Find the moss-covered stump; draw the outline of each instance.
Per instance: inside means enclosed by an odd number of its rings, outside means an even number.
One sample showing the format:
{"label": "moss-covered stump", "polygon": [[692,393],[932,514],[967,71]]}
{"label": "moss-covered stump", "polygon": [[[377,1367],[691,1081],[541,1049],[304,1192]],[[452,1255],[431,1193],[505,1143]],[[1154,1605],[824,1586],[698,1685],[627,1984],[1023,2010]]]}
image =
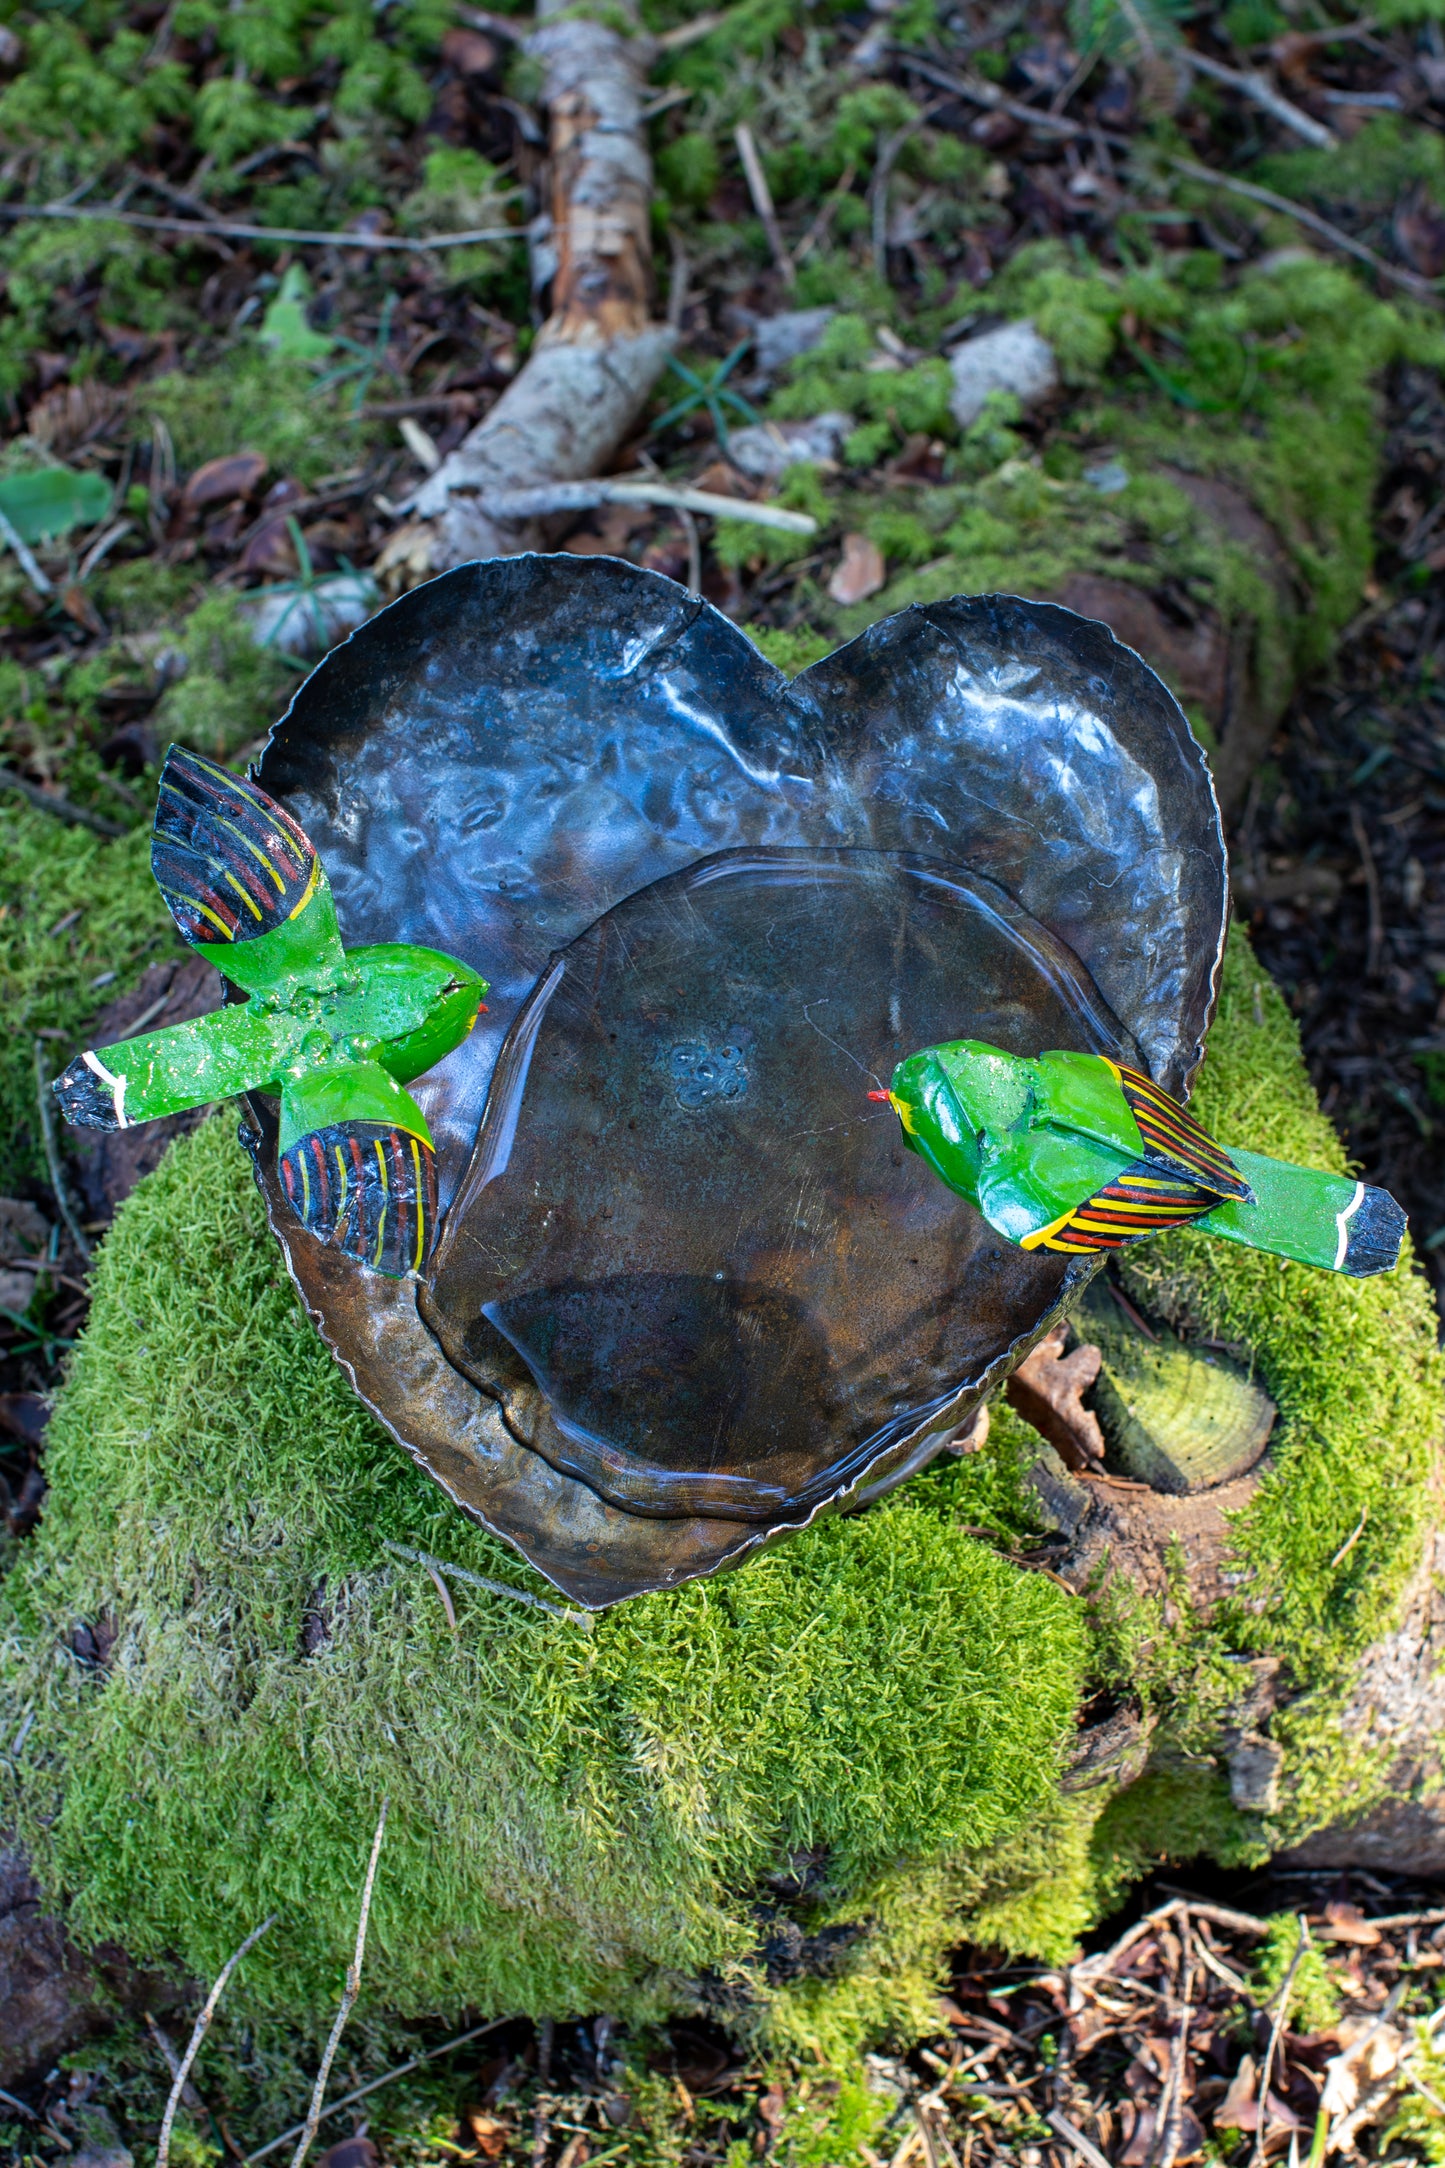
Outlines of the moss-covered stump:
{"label": "moss-covered stump", "polygon": [[[843,305],[817,346],[794,362],[767,409],[779,423],[829,413],[854,421],[841,447],[845,478],[823,485],[813,467],[791,470],[782,497],[876,542],[888,569],[887,585],[865,602],[837,605],[821,583],[799,586],[820,638],[809,646],[795,630],[760,638],[784,667],[798,666],[887,612],[957,592],[995,589],[1059,601],[1108,623],[1164,676],[1217,748],[1216,778],[1226,813],[1237,809],[1300,673],[1322,665],[1340,628],[1358,607],[1372,560],[1372,502],[1380,464],[1382,387],[1392,363],[1442,359],[1439,323],[1417,308],[1378,301],[1349,271],[1313,256],[1296,244],[1236,276],[1208,249],[1120,272],[1081,259],[1053,241],[1023,247],[988,288],[988,313],[1030,320],[1055,351],[1062,386],[1051,411],[1030,416],[1032,440],[1018,431],[1018,402],[997,393],[961,435],[950,414],[950,368],[937,356],[905,365],[875,344],[873,323],[828,265],[810,266],[799,295]],[[805,553],[814,546],[740,527],[719,534],[717,553],[744,562]],[[917,459],[932,436],[943,479],[922,479]]]}
{"label": "moss-covered stump", "polygon": [[[1428,1295],[1411,1270],[1359,1286],[1182,1236],[1129,1262],[1131,1297],[1181,1331],[1231,1343],[1281,1408],[1265,1463],[1200,1501],[1091,1482],[1085,1518],[1053,1560],[1079,1593],[1005,1555],[1041,1542],[1032,1435],[1001,1407],[986,1451],[945,1460],[870,1512],[815,1527],[729,1577],[634,1601],[584,1626],[454,1580],[455,1632],[429,1573],[384,1548],[398,1541],[533,1595],[543,1589],[512,1554],[462,1519],[365,1417],[297,1308],[227,1118],[181,1140],[123,1210],[101,1256],[92,1319],[51,1427],[48,1511],[0,1590],[0,1689],[25,1731],[3,1807],[77,1936],[120,1940],[134,1959],[208,1976],[265,1913],[281,1918],[248,1962],[236,2009],[281,2020],[328,2007],[347,1958],[362,1863],[381,1796],[392,1801],[364,1992],[373,2010],[656,2014],[701,2004],[826,2055],[870,2032],[921,2025],[942,1952],[960,1935],[1060,1955],[1133,1870],[1161,1856],[1251,1857],[1341,1815],[1387,1782],[1388,1749],[1338,1732],[1361,1658],[1395,1628],[1428,1533],[1440,1380]],[[1337,1166],[1340,1149],[1314,1103],[1283,1003],[1236,943],[1201,1088],[1203,1114],[1224,1138]],[[1129,1719],[1075,1738],[1076,1711],[1111,1686]]]}

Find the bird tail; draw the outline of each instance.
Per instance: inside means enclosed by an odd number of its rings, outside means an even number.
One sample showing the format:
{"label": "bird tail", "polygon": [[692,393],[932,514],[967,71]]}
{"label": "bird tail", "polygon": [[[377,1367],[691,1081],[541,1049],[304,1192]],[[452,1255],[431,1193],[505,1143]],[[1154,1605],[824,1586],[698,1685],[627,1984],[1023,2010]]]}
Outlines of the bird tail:
{"label": "bird tail", "polygon": [[1266,1252],[1355,1277],[1371,1276],[1392,1269],[1397,1262],[1406,1223],[1404,1211],[1386,1191],[1353,1179],[1303,1168],[1230,1146],[1229,1157],[1251,1188],[1250,1200],[1228,1199],[1194,1223],[1203,1231]]}

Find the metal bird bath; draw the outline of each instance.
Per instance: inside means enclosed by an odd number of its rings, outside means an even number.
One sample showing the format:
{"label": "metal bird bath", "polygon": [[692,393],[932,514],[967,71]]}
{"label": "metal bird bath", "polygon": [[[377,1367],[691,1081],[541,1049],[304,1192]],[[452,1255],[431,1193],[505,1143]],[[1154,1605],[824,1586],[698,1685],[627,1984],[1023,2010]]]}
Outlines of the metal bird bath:
{"label": "metal bird bath", "polygon": [[413,1087],[437,1144],[442,1231],[421,1282],[386,1280],[304,1233],[279,1201],[273,1113],[255,1100],[249,1134],[273,1227],[316,1324],[369,1408],[462,1507],[512,1543],[570,1596],[593,1607],[710,1572],[835,1505],[860,1502],[925,1462],[1038,1339],[1093,1266],[1011,1249],[901,1148],[893,1115],[866,1097],[907,1049],[944,1037],[976,1036],[1023,1055],[1062,1045],[1119,1056],[1181,1093],[1202,1054],[1226,916],[1225,855],[1204,758],[1172,696],[1107,629],[1056,606],[1003,597],[962,598],[893,616],[789,684],[724,617],[665,579],[612,560],[530,556],[467,565],[403,597],[322,662],[270,737],[255,778],[299,819],[329,870],[345,942],[413,941],[469,961],[491,981],[487,1011],[468,1041]]}

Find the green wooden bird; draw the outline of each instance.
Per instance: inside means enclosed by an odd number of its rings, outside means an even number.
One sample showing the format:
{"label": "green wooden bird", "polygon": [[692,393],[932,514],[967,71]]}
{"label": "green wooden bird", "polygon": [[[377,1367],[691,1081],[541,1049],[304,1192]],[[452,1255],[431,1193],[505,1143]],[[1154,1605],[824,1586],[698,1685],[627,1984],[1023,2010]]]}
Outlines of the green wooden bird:
{"label": "green wooden bird", "polygon": [[891,1102],[902,1123],[905,1142],[954,1190],[976,1205],[993,1229],[1021,1248],[1079,1256],[1114,1250],[1190,1222],[1213,1236],[1358,1278],[1390,1270],[1398,1258],[1406,1217],[1389,1193],[1359,1181],[1303,1168],[1234,1147],[1220,1149],[1179,1104],[1141,1073],[1107,1057],[1058,1050],[1022,1059],[981,1042],[964,1040],[925,1049],[897,1065],[889,1091],[869,1094]]}
{"label": "green wooden bird", "polygon": [[290,1206],[307,1229],[380,1272],[399,1277],[421,1269],[437,1218],[435,1156],[425,1117],[404,1086],[447,1055],[471,1031],[488,985],[469,966],[430,948],[390,943],[343,951],[331,889],[316,851],[300,826],[262,790],[214,763],[173,745],[162,769],[152,845],[152,871],[185,940],[248,998],[205,1016],[78,1056],[53,1084],[67,1122],[113,1131],[251,1090],[280,1096],[279,1169]]}

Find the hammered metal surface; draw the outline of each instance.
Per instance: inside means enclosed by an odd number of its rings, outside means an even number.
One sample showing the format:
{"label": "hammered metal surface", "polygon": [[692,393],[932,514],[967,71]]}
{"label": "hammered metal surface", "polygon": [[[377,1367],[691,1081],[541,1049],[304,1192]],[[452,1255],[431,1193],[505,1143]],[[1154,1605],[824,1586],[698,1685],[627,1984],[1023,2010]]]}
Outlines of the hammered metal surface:
{"label": "hammered metal surface", "polygon": [[[611,560],[519,557],[458,568],[385,610],[317,668],[270,739],[256,777],[302,821],[328,867],[347,944],[390,939],[430,945],[465,958],[492,981],[488,1012],[468,1042],[414,1089],[434,1132],[444,1204],[467,1169],[500,1044],[551,957],[633,893],[718,851],[764,848],[916,852],[990,878],[1076,956],[1160,1083],[1179,1091],[1196,1065],[1210,1011],[1225,917],[1224,857],[1207,770],[1177,706],[1148,668],[1105,629],[1054,606],[991,596],[901,612],[790,684],[723,617],[664,579]],[[819,1507],[768,1508],[777,1518],[742,1525],[717,1515],[660,1520],[619,1508],[512,1434],[504,1412],[530,1374],[506,1342],[483,1386],[448,1362],[406,1287],[390,1287],[298,1235],[278,1200],[264,1115],[257,1158],[276,1230],[304,1299],[365,1401],[461,1505],[509,1539],[570,1594],[593,1605],[710,1570]],[[999,1365],[1019,1359],[1058,1306],[1033,1289],[1000,1331]],[[855,1492],[918,1454],[894,1443],[852,1478]],[[682,1059],[695,1087],[724,1047],[696,1041]]]}
{"label": "hammered metal surface", "polygon": [[851,851],[764,850],[717,854],[621,903],[554,961],[518,1017],[493,1078],[480,1136],[419,1298],[422,1314],[459,1370],[494,1389],[514,1349],[529,1381],[500,1388],[508,1429],[615,1505],[650,1517],[702,1513],[759,1524],[805,1513],[847,1487],[885,1453],[953,1429],[1021,1328],[1059,1301],[1066,1261],[1012,1249],[905,1150],[893,1110],[866,1095],[942,1026],[1031,1054],[1060,1043],[1133,1059],[1125,1037],[1070,954],[996,888],[936,859]]}

